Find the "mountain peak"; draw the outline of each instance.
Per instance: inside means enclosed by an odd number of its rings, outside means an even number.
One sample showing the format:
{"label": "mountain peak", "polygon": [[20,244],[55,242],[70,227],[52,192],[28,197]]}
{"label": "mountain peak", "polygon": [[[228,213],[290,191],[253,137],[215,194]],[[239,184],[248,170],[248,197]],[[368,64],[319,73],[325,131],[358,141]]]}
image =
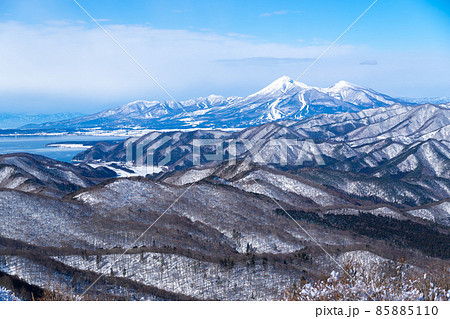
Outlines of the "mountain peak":
{"label": "mountain peak", "polygon": [[281,77],[274,81],[275,82],[290,83],[294,84],[292,83],[296,82],[291,78],[288,76],[285,75]]}
{"label": "mountain peak", "polygon": [[402,101],[363,87],[342,80],[329,88],[321,88],[301,83],[287,76],[282,76],[259,91],[246,97],[233,97],[227,98],[216,95],[212,95],[180,102],[181,108],[173,101],[146,101],[138,100],[120,107],[103,111],[99,113],[67,121],[61,121],[53,124],[58,128],[73,127],[77,128],[82,124],[86,127],[96,127],[101,126],[108,129],[127,126],[134,127],[138,124],[142,127],[146,127],[154,129],[179,128],[187,128],[192,126],[192,118],[199,119],[204,127],[214,126],[219,127],[228,126],[243,127],[283,119],[300,119],[322,113],[356,112],[364,109],[390,105],[397,103],[402,103]]}
{"label": "mountain peak", "polygon": [[361,87],[355,84],[351,83],[347,81],[342,80],[338,82],[337,83],[330,87],[330,89],[337,89],[354,88],[361,88]]}
{"label": "mountain peak", "polygon": [[295,86],[296,82],[291,78],[287,76],[283,76],[274,81],[265,88],[272,88],[276,89],[285,88],[292,86]]}
{"label": "mountain peak", "polygon": [[307,85],[303,83],[298,82],[294,80],[288,76],[282,76],[261,90],[250,96],[263,94],[265,95],[280,92],[285,94],[288,90],[297,88],[298,89],[305,89],[312,88]]}

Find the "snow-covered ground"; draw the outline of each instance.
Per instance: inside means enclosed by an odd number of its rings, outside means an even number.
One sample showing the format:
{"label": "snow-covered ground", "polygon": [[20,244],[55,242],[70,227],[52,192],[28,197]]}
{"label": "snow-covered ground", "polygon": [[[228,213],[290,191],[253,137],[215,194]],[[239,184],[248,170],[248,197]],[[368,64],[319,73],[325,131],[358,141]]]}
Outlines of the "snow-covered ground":
{"label": "snow-covered ground", "polygon": [[111,265],[115,276],[127,278],[145,284],[152,285],[165,290],[192,296],[201,299],[234,300],[273,300],[278,298],[285,287],[297,279],[294,275],[289,276],[286,272],[276,270],[271,266],[238,264],[232,267],[226,267],[218,264],[206,262],[172,254],[152,253],[121,255],[92,256],[87,259],[80,256],[62,256],[53,258],[68,265],[79,269],[88,270],[107,275],[111,274]]}
{"label": "snow-covered ground", "polygon": [[116,173],[118,177],[126,177],[145,176],[149,174],[151,175],[159,173],[165,168],[163,167],[154,166],[146,165],[134,165],[130,163],[114,162],[97,162],[95,163],[89,163],[89,165],[95,168],[100,167],[106,167],[112,170]]}

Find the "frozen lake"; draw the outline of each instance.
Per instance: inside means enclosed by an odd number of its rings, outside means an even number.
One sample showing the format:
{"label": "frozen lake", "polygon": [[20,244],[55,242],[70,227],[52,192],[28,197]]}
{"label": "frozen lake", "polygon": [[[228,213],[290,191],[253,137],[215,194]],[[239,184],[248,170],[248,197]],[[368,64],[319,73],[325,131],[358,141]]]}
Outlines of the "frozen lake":
{"label": "frozen lake", "polygon": [[61,161],[70,162],[75,155],[85,150],[87,148],[70,148],[50,147],[46,147],[46,145],[51,143],[70,142],[97,141],[120,140],[126,139],[125,137],[109,136],[91,136],[61,135],[59,136],[16,136],[0,137],[0,154],[17,153],[23,152],[28,153],[41,155]]}

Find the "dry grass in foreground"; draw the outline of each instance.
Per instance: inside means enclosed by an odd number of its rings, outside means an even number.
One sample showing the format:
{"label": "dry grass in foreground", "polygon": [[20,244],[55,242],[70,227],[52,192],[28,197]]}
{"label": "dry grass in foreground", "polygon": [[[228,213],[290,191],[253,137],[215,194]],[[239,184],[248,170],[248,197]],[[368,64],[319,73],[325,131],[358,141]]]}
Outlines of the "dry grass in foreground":
{"label": "dry grass in foreground", "polygon": [[301,301],[331,301],[342,300],[346,301],[357,300],[402,301],[450,301],[450,278],[449,274],[450,268],[446,265],[434,266],[432,270],[423,271],[402,262],[383,262],[370,265],[363,265],[355,259],[347,259],[343,264],[343,276],[334,271],[327,277],[312,283],[302,282],[287,289],[282,296],[282,300]]}

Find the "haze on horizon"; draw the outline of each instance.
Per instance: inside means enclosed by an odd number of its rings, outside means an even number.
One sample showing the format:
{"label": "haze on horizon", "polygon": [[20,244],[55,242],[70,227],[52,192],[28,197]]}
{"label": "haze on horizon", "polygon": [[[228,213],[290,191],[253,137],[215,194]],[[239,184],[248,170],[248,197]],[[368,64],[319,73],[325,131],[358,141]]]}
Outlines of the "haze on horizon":
{"label": "haze on horizon", "polygon": [[[177,100],[182,100],[215,94],[226,96],[245,96],[255,92],[282,75],[287,75],[295,79],[374,1],[351,0],[335,2],[323,1],[245,1],[211,1],[100,1],[78,0]],[[91,113],[139,99],[154,100],[169,100],[168,96],[131,61],[86,15],[73,1],[36,0],[7,0],[0,3],[0,112],[78,112]],[[450,38],[450,5],[447,1],[403,0],[381,0],[300,80],[312,86],[327,87],[343,79],[397,97],[404,96],[415,97],[450,96]]]}

